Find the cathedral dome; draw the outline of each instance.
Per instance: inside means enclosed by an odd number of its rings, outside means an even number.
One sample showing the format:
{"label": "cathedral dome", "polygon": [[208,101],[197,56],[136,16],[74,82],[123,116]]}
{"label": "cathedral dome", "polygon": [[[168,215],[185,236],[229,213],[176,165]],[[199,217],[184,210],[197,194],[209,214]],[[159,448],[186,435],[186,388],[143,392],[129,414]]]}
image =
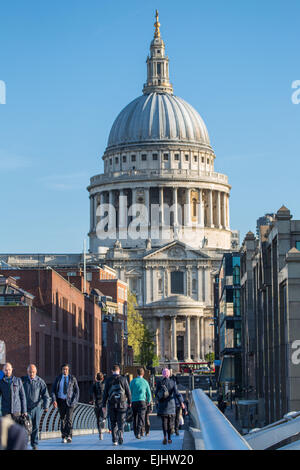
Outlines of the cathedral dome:
{"label": "cathedral dome", "polygon": [[176,142],[210,145],[208,133],[207,129],[202,119],[196,110],[192,106],[182,99],[170,93],[164,93],[150,92],[152,93],[142,95],[131,102],[120,112],[113,125],[110,132],[107,149],[113,148],[119,145],[159,141]]}

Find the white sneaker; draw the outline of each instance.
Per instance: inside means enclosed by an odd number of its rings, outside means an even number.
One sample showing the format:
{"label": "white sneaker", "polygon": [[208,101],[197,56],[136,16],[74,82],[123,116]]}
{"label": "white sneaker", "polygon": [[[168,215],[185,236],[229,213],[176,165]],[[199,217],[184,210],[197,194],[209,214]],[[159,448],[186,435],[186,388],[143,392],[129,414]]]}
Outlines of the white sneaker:
{"label": "white sneaker", "polygon": [[66,438],[62,438],[62,442],[61,440],[62,443],[67,443],[67,439]]}
{"label": "white sneaker", "polygon": [[118,444],[118,442],[116,440],[114,443],[113,441],[113,446],[117,446]]}
{"label": "white sneaker", "polygon": [[70,437],[67,438],[67,443],[71,443],[72,442],[72,438]]}

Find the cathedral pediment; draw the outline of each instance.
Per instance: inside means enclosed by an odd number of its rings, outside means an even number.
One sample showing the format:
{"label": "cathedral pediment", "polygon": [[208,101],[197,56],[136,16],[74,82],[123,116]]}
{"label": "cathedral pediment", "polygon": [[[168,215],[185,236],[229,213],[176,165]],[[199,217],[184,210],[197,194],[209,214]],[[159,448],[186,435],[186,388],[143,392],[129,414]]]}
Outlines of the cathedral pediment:
{"label": "cathedral pediment", "polygon": [[143,259],[147,260],[154,259],[189,259],[193,260],[194,259],[209,259],[209,256],[199,250],[195,250],[181,242],[175,241],[168,244],[163,247],[156,249],[146,255]]}

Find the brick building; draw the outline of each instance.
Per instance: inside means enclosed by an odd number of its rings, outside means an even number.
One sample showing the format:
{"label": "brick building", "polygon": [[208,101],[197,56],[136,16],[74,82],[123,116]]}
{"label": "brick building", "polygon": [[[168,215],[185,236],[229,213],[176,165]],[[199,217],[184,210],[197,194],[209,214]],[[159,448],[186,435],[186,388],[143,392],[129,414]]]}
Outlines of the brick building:
{"label": "brick building", "polygon": [[[100,370],[101,360],[102,329],[101,324],[101,309],[97,301],[97,297],[84,293],[58,273],[51,269],[23,269],[2,271],[10,284],[14,284],[23,290],[31,294],[31,298],[26,294],[23,301],[16,301],[10,304],[4,300],[0,307],[0,339],[5,341],[6,347],[6,360],[13,363],[16,375],[24,375],[28,364],[32,362],[37,364],[39,375],[43,377],[49,387],[60,370],[61,363],[70,362],[72,372],[77,377],[81,393],[81,401],[87,401],[89,397],[89,388],[96,374]],[[13,282],[9,276],[15,277]]]}

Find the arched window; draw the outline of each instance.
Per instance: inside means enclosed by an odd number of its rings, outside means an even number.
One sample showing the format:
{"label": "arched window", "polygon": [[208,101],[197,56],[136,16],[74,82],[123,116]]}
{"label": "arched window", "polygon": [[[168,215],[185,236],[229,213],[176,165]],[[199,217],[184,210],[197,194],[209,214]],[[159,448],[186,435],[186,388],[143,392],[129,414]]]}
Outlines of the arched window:
{"label": "arched window", "polygon": [[198,280],[194,279],[192,281],[192,291],[194,294],[197,290],[197,281]]}

